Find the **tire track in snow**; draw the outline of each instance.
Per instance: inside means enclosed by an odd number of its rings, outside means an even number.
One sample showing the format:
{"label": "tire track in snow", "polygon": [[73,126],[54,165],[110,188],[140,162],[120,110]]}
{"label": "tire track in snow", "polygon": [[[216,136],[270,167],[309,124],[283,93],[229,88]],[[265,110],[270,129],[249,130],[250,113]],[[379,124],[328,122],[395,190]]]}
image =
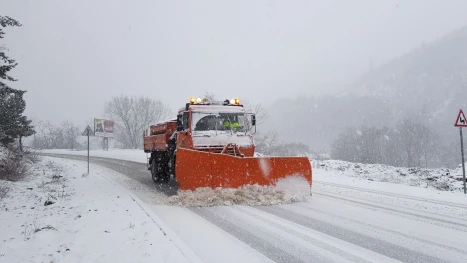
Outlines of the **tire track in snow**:
{"label": "tire track in snow", "polygon": [[290,210],[286,210],[276,206],[271,206],[269,207],[257,207],[261,210],[285,219],[306,227],[339,239],[356,245],[389,257],[405,262],[413,263],[418,262],[422,262],[426,263],[431,262],[435,263],[443,261],[440,259],[408,249],[404,247],[398,246],[385,241],[368,236],[362,234],[345,228],[299,214]]}
{"label": "tire track in snow", "polygon": [[238,239],[266,256],[275,262],[284,263],[295,262],[299,263],[312,262],[327,262],[322,258],[315,258],[309,257],[307,261],[298,257],[294,254],[288,252],[290,251],[294,251],[293,245],[277,240],[277,244],[271,244],[271,241],[277,239],[269,233],[262,231],[251,226],[247,227],[244,225],[236,223],[232,221],[232,216],[228,219],[226,218],[225,213],[218,213],[215,208],[211,207],[209,208],[189,208],[189,209]]}
{"label": "tire track in snow", "polygon": [[[273,227],[277,230],[291,234],[309,243],[306,247],[315,246],[324,249],[349,261],[362,263],[367,262],[388,262],[388,259],[376,253],[371,256],[371,261],[361,254],[358,256],[354,254],[360,253],[364,249],[336,239],[331,241],[328,240],[333,238],[319,232],[311,230],[312,229],[302,227],[293,222],[278,217],[262,211],[256,208],[240,206],[236,206],[234,209],[251,217],[260,218],[265,222],[261,225],[267,224]],[[370,251],[366,250],[366,254],[372,254]],[[390,262],[394,262],[394,260],[390,258]],[[350,247],[350,248],[346,249],[343,247]]]}
{"label": "tire track in snow", "polygon": [[[450,228],[461,231],[467,232],[467,224],[452,221],[427,215],[423,215],[427,213],[424,213],[413,210],[415,212],[406,211],[409,209],[405,209],[391,208],[395,205],[385,204],[380,205],[372,204],[367,200],[359,201],[364,199],[351,197],[345,196],[347,197],[342,197],[336,196],[332,194],[325,193],[318,191],[314,191],[315,194],[335,199],[341,200],[345,202],[353,203],[359,205],[375,208],[388,211],[399,214],[402,216],[409,216],[423,219],[433,221],[444,223],[444,226]],[[460,221],[465,219],[460,219],[452,217],[452,218]],[[459,227],[454,227],[450,225],[458,226]]]}
{"label": "tire track in snow", "polygon": [[409,235],[396,230],[390,229],[389,227],[385,227],[377,225],[367,222],[359,221],[355,219],[346,217],[341,215],[337,215],[332,213],[320,210],[306,204],[299,204],[297,205],[316,214],[322,214],[326,216],[335,218],[339,218],[343,223],[347,221],[347,222],[352,223],[358,225],[363,229],[367,228],[376,230],[381,232],[385,232],[392,235],[396,235],[406,239],[410,239],[436,247],[439,247],[447,250],[451,250],[453,252],[465,255],[467,255],[467,249],[462,250],[454,247],[448,246],[443,244],[420,238]]}

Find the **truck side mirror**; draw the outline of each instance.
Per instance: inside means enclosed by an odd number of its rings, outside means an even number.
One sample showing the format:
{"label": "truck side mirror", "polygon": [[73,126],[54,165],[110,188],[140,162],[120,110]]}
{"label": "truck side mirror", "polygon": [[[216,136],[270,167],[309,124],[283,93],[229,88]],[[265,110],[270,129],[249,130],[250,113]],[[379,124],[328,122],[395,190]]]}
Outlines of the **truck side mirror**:
{"label": "truck side mirror", "polygon": [[177,131],[183,131],[184,129],[182,121],[182,115],[178,115],[177,118]]}
{"label": "truck side mirror", "polygon": [[257,116],[253,115],[251,117],[251,122],[252,126],[256,126],[256,117]]}

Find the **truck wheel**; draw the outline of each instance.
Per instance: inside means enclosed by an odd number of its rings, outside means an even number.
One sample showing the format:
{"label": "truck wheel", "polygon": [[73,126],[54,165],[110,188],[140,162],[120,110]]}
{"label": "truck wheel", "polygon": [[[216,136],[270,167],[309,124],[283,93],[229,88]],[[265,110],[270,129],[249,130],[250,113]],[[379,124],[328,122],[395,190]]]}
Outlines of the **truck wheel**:
{"label": "truck wheel", "polygon": [[151,176],[154,183],[158,183],[157,184],[161,182],[161,177],[159,175],[158,166],[156,162],[156,158],[154,158],[152,159],[151,172]]}
{"label": "truck wheel", "polygon": [[159,166],[161,165],[156,163],[156,158],[154,158],[153,161],[151,168],[151,173],[153,182],[159,184],[164,183],[168,183],[170,179],[170,176],[166,168],[162,168]]}
{"label": "truck wheel", "polygon": [[162,183],[167,184],[169,182],[170,178],[170,177],[169,173],[163,172],[162,172],[158,175],[159,179],[159,183]]}
{"label": "truck wheel", "polygon": [[159,183],[159,177],[157,175],[157,167],[156,158],[153,158],[151,168],[151,175],[152,179],[154,182],[155,183]]}

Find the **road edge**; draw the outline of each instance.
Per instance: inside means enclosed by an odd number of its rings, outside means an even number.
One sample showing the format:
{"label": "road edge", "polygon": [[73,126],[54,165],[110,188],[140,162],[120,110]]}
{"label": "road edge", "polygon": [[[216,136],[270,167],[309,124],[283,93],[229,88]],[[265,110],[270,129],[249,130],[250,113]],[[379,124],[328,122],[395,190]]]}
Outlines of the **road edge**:
{"label": "road edge", "polygon": [[[158,216],[138,197],[133,193],[124,187],[114,180],[102,174],[94,174],[100,176],[106,179],[117,187],[121,189],[123,193],[125,193],[137,203],[138,205],[147,215],[156,224],[166,237],[168,237],[180,251],[185,258],[190,262],[195,263],[203,263],[203,261],[182,241],[171,228],[166,225],[159,216]],[[49,155],[45,157],[67,159],[69,160],[83,162],[82,160],[52,156]],[[108,168],[97,164],[93,164],[103,169],[110,169]]]}

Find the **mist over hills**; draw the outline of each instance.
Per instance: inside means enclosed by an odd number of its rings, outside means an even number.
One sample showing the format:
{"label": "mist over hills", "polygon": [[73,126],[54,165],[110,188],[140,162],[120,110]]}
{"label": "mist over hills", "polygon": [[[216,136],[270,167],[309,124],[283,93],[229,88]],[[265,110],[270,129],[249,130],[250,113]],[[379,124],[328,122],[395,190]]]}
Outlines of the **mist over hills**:
{"label": "mist over hills", "polygon": [[453,127],[458,112],[461,107],[467,110],[467,26],[450,33],[434,42],[421,45],[418,49],[412,51],[377,68],[373,69],[350,85],[347,92],[338,96],[302,97],[277,101],[268,108],[269,118],[263,126],[264,130],[276,131],[284,141],[297,142],[302,142],[307,144],[316,151],[329,151],[331,144],[340,132],[353,132],[349,128],[364,125],[370,127],[380,127],[384,126],[393,127],[399,122],[406,119],[421,123],[436,132],[439,136],[439,140],[446,145],[454,145],[459,139],[458,130]]}

